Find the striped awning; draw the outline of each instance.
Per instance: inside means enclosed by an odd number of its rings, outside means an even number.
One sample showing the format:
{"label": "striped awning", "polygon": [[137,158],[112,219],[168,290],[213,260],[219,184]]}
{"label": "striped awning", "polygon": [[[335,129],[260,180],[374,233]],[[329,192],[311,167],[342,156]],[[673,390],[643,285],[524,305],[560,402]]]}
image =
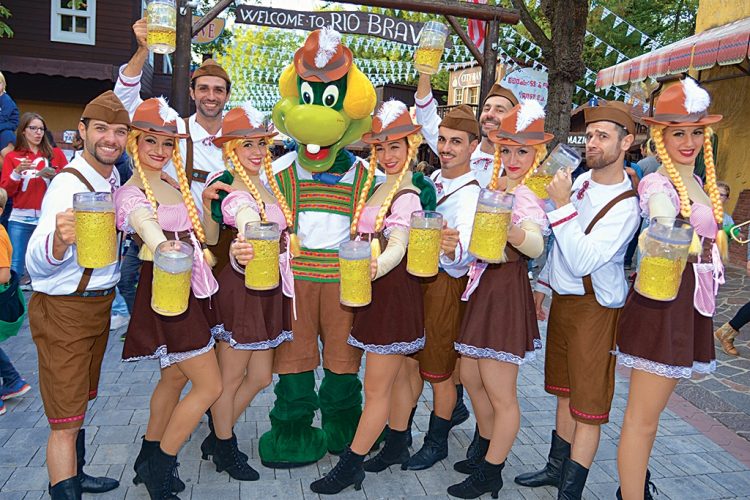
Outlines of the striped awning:
{"label": "striped awning", "polygon": [[596,89],[642,81],[649,77],[656,78],[670,74],[682,73],[690,69],[701,70],[708,69],[718,64],[722,66],[741,63],[750,57],[750,17],[713,28],[637,57],[599,71],[596,83]]}

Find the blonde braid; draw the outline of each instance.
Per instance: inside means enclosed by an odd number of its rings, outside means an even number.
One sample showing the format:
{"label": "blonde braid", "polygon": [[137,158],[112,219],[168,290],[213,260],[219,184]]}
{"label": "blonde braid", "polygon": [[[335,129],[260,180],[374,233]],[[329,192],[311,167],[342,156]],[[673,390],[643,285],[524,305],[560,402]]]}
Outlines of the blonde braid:
{"label": "blonde braid", "polygon": [[[179,148],[175,147],[173,151],[172,159],[178,179],[181,194],[188,211],[194,233],[201,244],[205,244],[206,238],[204,230],[190,188],[180,153]],[[203,251],[207,262],[212,268],[216,263],[216,259],[207,247]]]}
{"label": "blonde braid", "polygon": [[723,207],[716,179],[716,170],[714,160],[713,146],[711,139],[713,131],[710,127],[706,127],[704,131],[704,143],[703,147],[704,155],[704,162],[706,169],[706,182],[704,188],[711,200],[714,217],[719,228],[716,237],[716,243],[723,259],[727,260],[728,254],[728,241],[726,233],[722,230],[724,215]]}
{"label": "blonde braid", "polygon": [[[293,227],[294,221],[293,216],[286,199],[282,193],[273,173],[271,150],[267,149],[263,162],[263,166],[270,188],[280,207],[284,215],[289,231],[293,231]],[[295,168],[293,163],[290,168]]]}
{"label": "blonde braid", "polygon": [[671,158],[667,152],[664,144],[663,135],[664,127],[656,126],[652,128],[651,133],[658,155],[670,178],[678,194],[680,202],[680,214],[687,220],[690,218],[692,211],[687,189],[679,173],[675,167]]}
{"label": "blonde braid", "polygon": [[368,165],[368,175],[366,181],[356,205],[355,212],[352,218],[352,222],[350,228],[350,232],[351,236],[355,236],[357,233],[359,220],[375,177],[375,172],[377,164],[376,149],[375,145],[372,145]]}
{"label": "blonde braid", "polygon": [[533,164],[521,180],[520,185],[525,185],[528,179],[532,177],[541,163],[547,155],[547,149],[545,144],[539,144],[534,146],[536,152]]}
{"label": "blonde braid", "polygon": [[157,209],[158,205],[153,193],[153,190],[148,182],[142,167],[140,163],[140,159],[138,153],[137,140],[141,133],[134,130],[129,133],[127,145],[127,149],[132,159],[134,166],[135,166],[144,189],[145,195],[151,206],[155,217],[158,217]]}
{"label": "blonde braid", "polygon": [[406,160],[395,184],[386,197],[377,215],[374,229],[376,233],[380,231],[387,213],[395,196],[398,192],[404,177],[411,163],[417,155],[419,146],[422,142],[422,138],[421,134],[415,133],[407,137],[408,150]]}
{"label": "blonde braid", "polygon": [[263,222],[267,221],[264,204],[261,197],[260,193],[248,175],[246,170],[242,165],[236,152],[235,147],[243,142],[243,140],[235,140],[224,144],[224,154],[231,162],[233,166],[232,170],[239,176],[241,180],[246,186],[253,197],[257,205],[260,217]]}
{"label": "blonde braid", "polygon": [[495,142],[494,147],[494,160],[492,176],[487,188],[493,191],[497,189],[498,185],[499,178],[499,174],[502,162],[501,157],[501,146]]}

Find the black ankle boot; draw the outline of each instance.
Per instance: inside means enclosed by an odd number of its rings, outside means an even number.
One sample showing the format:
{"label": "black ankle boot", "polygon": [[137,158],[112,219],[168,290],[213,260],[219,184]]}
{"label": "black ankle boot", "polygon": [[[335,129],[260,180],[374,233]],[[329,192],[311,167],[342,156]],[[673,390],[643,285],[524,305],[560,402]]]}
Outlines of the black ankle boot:
{"label": "black ankle boot", "polygon": [[478,425],[475,425],[475,430],[473,435],[472,440],[469,445],[466,452],[466,457],[467,459],[472,456],[476,455],[475,448],[478,444],[480,436]]}
{"label": "black ankle boot", "polygon": [[408,461],[410,457],[407,444],[408,431],[395,431],[391,429],[388,433],[385,440],[383,448],[379,453],[372,458],[365,461],[363,465],[364,472],[381,472],[391,465],[398,464],[402,464]]}
{"label": "black ankle boot", "polygon": [[547,485],[559,487],[562,463],[564,459],[570,457],[571,444],[562,439],[553,429],[552,434],[552,440],[548,457],[548,461],[544,468],[538,471],[521,474],[515,477],[514,481],[520,485],[530,487],[535,487]]}
{"label": "black ankle boot", "polygon": [[482,464],[490,444],[490,440],[482,437],[480,435],[477,441],[477,443],[472,450],[473,454],[466,459],[455,463],[453,468],[458,472],[465,474],[472,474],[474,470]]}
{"label": "black ankle boot", "polygon": [[81,485],[81,491],[85,493],[101,493],[113,490],[119,486],[119,481],[111,478],[103,477],[94,477],[87,474],[82,470],[85,463],[85,429],[80,429],[77,436],[76,443],[77,467],[77,476]]}
{"label": "black ankle boot", "polygon": [[354,485],[354,490],[360,490],[363,481],[365,477],[363,466],[364,455],[355,454],[348,446],[340,456],[339,461],[334,468],[323,477],[311,483],[310,488],[313,492],[320,494],[337,494],[349,486]]}
{"label": "black ankle boot", "polygon": [[176,466],[176,461],[177,457],[166,454],[158,447],[147,459],[138,466],[136,472],[144,482],[149,494],[151,500],[179,500],[179,498],[171,492],[171,486],[173,475],[173,471]]}
{"label": "black ankle boot", "polygon": [[576,462],[569,458],[565,458],[562,467],[558,495],[558,500],[581,500],[589,470]]}
{"label": "black ankle boot", "polygon": [[[653,500],[653,494],[658,494],[658,490],[655,485],[650,479],[651,475],[649,470],[647,469],[645,482],[644,487],[644,500]],[[621,488],[618,487],[616,494],[617,500],[623,500],[621,492]]]}
{"label": "black ankle boot", "polygon": [[[134,469],[136,473],[133,479],[134,486],[143,483],[143,479],[137,474],[137,470],[140,464],[147,460],[152,453],[160,447],[160,441],[147,441],[143,435],[142,440],[142,446],[134,464]],[[179,463],[176,463],[173,472],[173,477],[171,487],[171,491],[175,493],[181,492],[185,490],[185,483],[179,478],[178,469]]]}
{"label": "black ankle boot", "polygon": [[456,404],[452,413],[450,422],[451,424],[451,428],[459,425],[466,421],[469,417],[470,413],[464,402],[463,395],[464,391],[463,389],[463,385],[457,383],[456,387],[457,397]]}
{"label": "black ankle boot", "polygon": [[412,435],[412,428],[414,417],[418,406],[414,406],[411,411],[408,422],[406,432],[407,430],[406,444],[407,448],[411,447],[413,442]]}
{"label": "black ankle boot", "polygon": [[422,470],[430,468],[439,461],[447,457],[448,453],[448,436],[451,426],[451,421],[438,417],[433,411],[431,414],[428,432],[424,439],[423,447],[409,459],[406,463],[401,466],[402,470]]}
{"label": "black ankle boot", "polygon": [[473,469],[470,476],[466,478],[463,482],[448,487],[447,492],[452,496],[460,498],[469,499],[477,498],[486,493],[491,493],[492,498],[498,498],[498,492],[503,487],[502,473],[505,463],[497,464],[492,464],[482,459],[480,463]]}
{"label": "black ankle boot", "polygon": [[213,461],[216,466],[216,470],[220,473],[226,471],[233,479],[241,481],[255,481],[259,479],[259,473],[249,465],[247,459],[242,459],[241,455],[238,448],[236,438],[234,434],[231,438],[224,440],[217,438],[215,451],[213,455]]}
{"label": "black ankle boot", "polygon": [[81,500],[82,496],[82,492],[79,477],[75,476],[59,482],[52,486],[48,485],[48,491],[52,500]]}
{"label": "black ankle boot", "polygon": [[[215,433],[211,412],[209,408],[206,413],[208,417],[208,426],[210,431],[206,438],[202,442],[200,447],[201,451],[201,458],[204,460],[209,460],[214,455],[217,442],[217,437]],[[240,451],[240,456],[242,460],[247,462],[249,459],[248,455]],[[233,431],[232,438],[236,440],[236,436]]]}

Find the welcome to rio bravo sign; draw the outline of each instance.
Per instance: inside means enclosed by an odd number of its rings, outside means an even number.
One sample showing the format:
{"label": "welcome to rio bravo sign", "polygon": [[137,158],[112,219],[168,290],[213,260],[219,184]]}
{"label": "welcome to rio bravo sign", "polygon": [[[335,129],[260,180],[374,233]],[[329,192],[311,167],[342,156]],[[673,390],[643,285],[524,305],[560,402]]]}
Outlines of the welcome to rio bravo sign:
{"label": "welcome to rio bravo sign", "polygon": [[[308,12],[294,11],[247,5],[238,5],[235,12],[236,22],[269,27],[312,31],[326,27],[331,27],[342,33],[368,35],[406,44],[417,45],[418,36],[424,23],[408,21],[373,13],[344,11],[330,12]],[[450,37],[446,46],[451,47]]]}

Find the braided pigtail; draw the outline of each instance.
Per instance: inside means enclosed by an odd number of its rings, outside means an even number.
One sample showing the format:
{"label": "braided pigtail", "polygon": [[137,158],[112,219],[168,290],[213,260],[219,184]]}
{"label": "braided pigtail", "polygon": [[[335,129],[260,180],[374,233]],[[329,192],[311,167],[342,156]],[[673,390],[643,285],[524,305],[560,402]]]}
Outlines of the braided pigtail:
{"label": "braided pigtail", "polygon": [[416,158],[420,144],[422,143],[422,135],[418,133],[414,133],[407,137],[407,142],[408,148],[407,157],[404,165],[395,184],[386,197],[377,215],[374,228],[376,233],[382,229],[383,223],[395,195],[399,192],[402,181],[412,162]]}
{"label": "braided pigtail", "polygon": [[145,195],[151,206],[155,217],[157,217],[157,202],[154,196],[153,191],[147,179],[140,163],[140,159],[138,153],[137,140],[141,133],[136,131],[131,131],[128,138],[127,146],[127,150],[131,157],[144,189]]}
{"label": "braided pigtail", "polygon": [[704,144],[703,148],[704,156],[704,162],[706,169],[706,180],[705,189],[711,200],[714,217],[719,228],[717,232],[716,243],[721,255],[722,259],[726,260],[728,257],[728,241],[726,233],[721,229],[723,224],[724,213],[716,178],[716,170],[714,161],[713,146],[711,139],[714,131],[709,127],[706,127],[704,133]]}
{"label": "braided pigtail", "polygon": [[[266,152],[263,162],[263,168],[267,178],[269,186],[281,209],[286,221],[289,234],[289,251],[292,258],[301,254],[301,243],[298,237],[294,232],[294,220],[292,212],[285,197],[281,191],[273,173],[272,160],[271,152],[269,147]],[[296,168],[293,164],[290,168]]]}
{"label": "braided pigtail", "polygon": [[375,172],[377,164],[376,147],[372,144],[368,166],[368,175],[356,206],[352,221],[350,228],[350,232],[351,236],[355,236],[357,233],[359,220],[370,190],[375,178]]}
{"label": "braided pigtail", "polygon": [[487,188],[491,190],[496,190],[498,186],[499,177],[500,169],[502,164],[501,155],[501,146],[495,142],[494,147],[494,159],[492,176]]}
{"label": "braided pigtail", "polygon": [[260,217],[263,222],[267,221],[264,204],[259,191],[248,175],[246,170],[242,165],[236,152],[235,147],[243,142],[242,140],[235,140],[224,144],[224,153],[231,162],[233,166],[233,172],[235,172],[246,186],[253,197],[257,205]]}
{"label": "braided pigtail", "polygon": [[[179,148],[174,147],[172,159],[177,174],[180,191],[188,212],[194,232],[200,243],[205,245],[206,239],[205,233],[190,188],[180,153]],[[216,264],[216,258],[207,247],[203,249],[204,256],[208,264],[212,267]]]}
{"label": "braided pigtail", "polygon": [[690,216],[692,212],[687,189],[664,146],[663,133],[664,127],[657,126],[652,128],[652,137],[660,159],[668,174],[678,194],[680,202],[680,214],[687,220]]}
{"label": "braided pigtail", "polygon": [[535,157],[532,165],[522,179],[519,185],[525,185],[528,180],[533,176],[539,166],[547,155],[547,148],[545,144],[539,144],[534,146],[535,152]]}

